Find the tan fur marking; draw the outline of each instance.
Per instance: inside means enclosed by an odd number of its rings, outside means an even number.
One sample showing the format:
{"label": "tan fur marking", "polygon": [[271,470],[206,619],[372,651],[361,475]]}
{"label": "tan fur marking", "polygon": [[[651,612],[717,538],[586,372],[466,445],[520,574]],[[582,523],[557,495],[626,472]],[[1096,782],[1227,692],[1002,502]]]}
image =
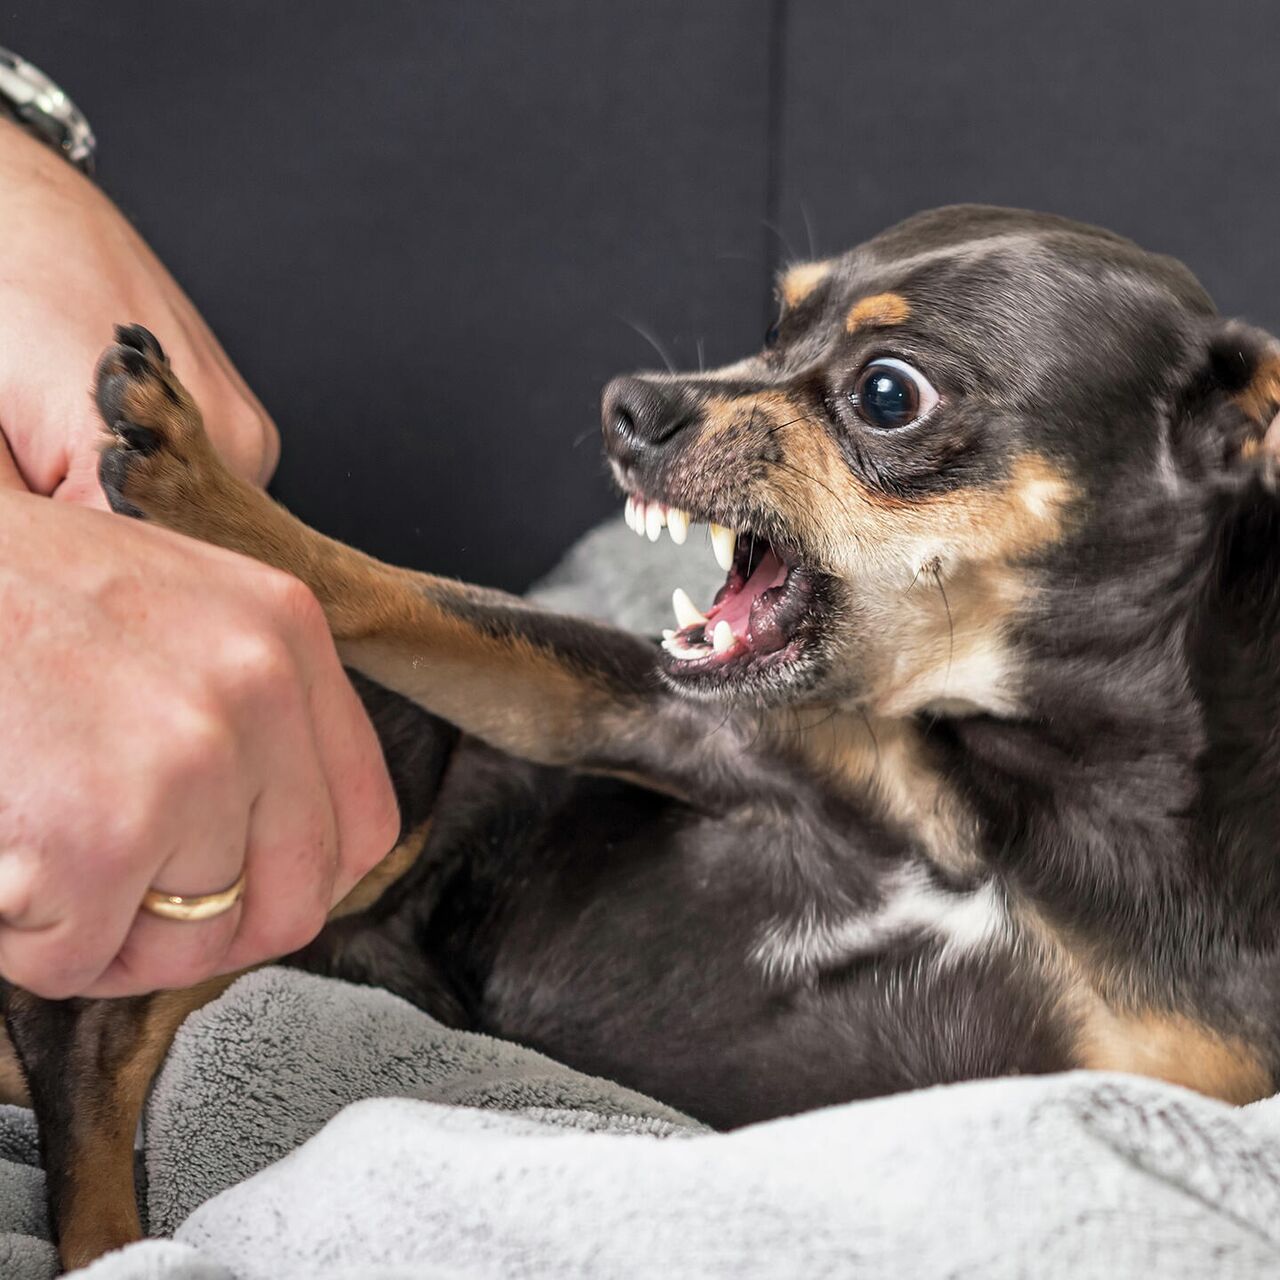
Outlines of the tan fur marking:
{"label": "tan fur marking", "polygon": [[1273,353],[1263,358],[1259,363],[1248,385],[1236,395],[1236,401],[1247,416],[1261,427],[1270,424],[1280,407],[1280,353]]}
{"label": "tan fur marking", "polygon": [[1016,709],[1010,660],[1004,640],[1013,615],[1034,588],[1032,575],[1018,561],[1060,537],[1073,489],[1066,477],[1044,458],[1029,453],[1016,460],[1005,483],[991,490],[963,489],[906,501],[859,485],[826,432],[798,425],[784,435],[786,468],[769,472],[764,495],[799,531],[824,564],[842,577],[872,581],[882,575],[881,587],[861,593],[860,608],[882,612],[884,644],[878,655],[860,651],[864,674],[877,693],[867,709],[884,716],[908,715],[953,696],[1002,714]]}
{"label": "tan fur marking", "polygon": [[792,308],[799,305],[830,275],[832,264],[827,261],[821,261],[798,264],[788,269],[782,277],[779,292],[785,307]]}
{"label": "tan fur marking", "polygon": [[851,712],[835,713],[821,706],[774,711],[770,719],[778,750],[797,755],[848,795],[872,801],[883,820],[914,841],[936,866],[958,874],[971,874],[979,869],[977,820],[932,765],[915,724],[906,719],[868,719]]}
{"label": "tan fur marking", "polygon": [[910,305],[904,297],[895,293],[883,293],[862,299],[851,307],[845,318],[845,330],[850,334],[865,328],[890,327],[902,324],[911,314]]}
{"label": "tan fur marking", "polygon": [[1250,1102],[1274,1093],[1275,1084],[1254,1049],[1242,1039],[1221,1034],[1190,1015],[1172,1010],[1144,1008],[1130,974],[1116,968],[1103,948],[1051,923],[1035,905],[1014,895],[1009,904],[1025,962],[1042,972],[1049,990],[1059,991],[1061,1013],[1075,1028],[1074,1064],[1085,1069],[1119,1071],[1161,1079],[1234,1104]]}
{"label": "tan fur marking", "polygon": [[723,433],[755,426],[763,430],[774,429],[784,423],[804,420],[805,412],[797,403],[779,391],[762,391],[744,396],[712,397],[705,402],[700,427],[699,445],[706,445]]}
{"label": "tan fur marking", "polygon": [[1224,1037],[1188,1017],[1173,1013],[1118,1013],[1098,1001],[1086,1019],[1080,1039],[1080,1065],[1088,1069],[1122,1071],[1161,1079],[1240,1106],[1271,1095],[1275,1084],[1252,1048],[1241,1039]]}
{"label": "tan fur marking", "polygon": [[[593,736],[609,732],[608,713],[613,701],[607,690],[588,676],[579,675],[547,651],[519,636],[495,638],[445,611],[425,597],[404,592],[397,615],[361,616],[353,636],[330,619],[340,652],[351,665],[459,727],[507,751],[543,764],[576,763]],[[347,601],[373,598],[350,582],[340,590]],[[462,598],[467,592],[449,585]]]}
{"label": "tan fur marking", "polygon": [[366,910],[378,900],[390,885],[399,879],[414,863],[424,847],[430,832],[431,822],[429,817],[406,836],[387,856],[362,878],[330,912],[329,920]]}
{"label": "tan fur marking", "polygon": [[0,1104],[4,1104],[28,1107],[32,1104],[27,1089],[25,1077],[18,1056],[10,1038],[5,1030],[0,1026]]}
{"label": "tan fur marking", "polygon": [[146,1095],[180,1025],[187,1015],[217,997],[239,974],[213,979],[190,989],[157,993],[149,999],[141,1030],[127,1058],[107,1077],[99,1060],[105,1036],[109,1031],[113,1005],[105,1001],[86,1015],[67,1067],[81,1088],[72,1090],[72,1116],[78,1130],[73,1135],[69,1193],[59,1207],[59,1254],[67,1270],[84,1265],[107,1252],[142,1237],[134,1181],[133,1140]]}

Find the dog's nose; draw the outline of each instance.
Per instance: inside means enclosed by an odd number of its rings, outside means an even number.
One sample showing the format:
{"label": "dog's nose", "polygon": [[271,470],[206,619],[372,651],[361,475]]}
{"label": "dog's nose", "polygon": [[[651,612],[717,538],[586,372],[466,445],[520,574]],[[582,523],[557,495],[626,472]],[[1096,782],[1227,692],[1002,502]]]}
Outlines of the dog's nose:
{"label": "dog's nose", "polygon": [[607,445],[612,453],[632,457],[664,445],[691,421],[692,409],[678,387],[659,385],[639,377],[627,376],[613,379],[605,388],[602,397],[602,427]]}

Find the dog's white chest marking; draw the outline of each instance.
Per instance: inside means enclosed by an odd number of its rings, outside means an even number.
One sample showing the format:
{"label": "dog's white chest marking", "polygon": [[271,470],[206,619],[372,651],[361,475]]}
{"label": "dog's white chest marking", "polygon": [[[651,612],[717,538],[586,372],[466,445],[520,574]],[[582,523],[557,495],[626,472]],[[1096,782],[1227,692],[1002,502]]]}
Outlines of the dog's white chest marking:
{"label": "dog's white chest marking", "polygon": [[879,907],[842,918],[825,919],[810,911],[770,922],[760,933],[750,953],[752,961],[770,978],[789,978],[874,954],[897,941],[914,936],[940,945],[939,959],[944,963],[981,950],[1008,937],[1010,925],[1003,896],[994,881],[966,892],[950,891],[935,884],[922,867],[909,866],[894,874]]}

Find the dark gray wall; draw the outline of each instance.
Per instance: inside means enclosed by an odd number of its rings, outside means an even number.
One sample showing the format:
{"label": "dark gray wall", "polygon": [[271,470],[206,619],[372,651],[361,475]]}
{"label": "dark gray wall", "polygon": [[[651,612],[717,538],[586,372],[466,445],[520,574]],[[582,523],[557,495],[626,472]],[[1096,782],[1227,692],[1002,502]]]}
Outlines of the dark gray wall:
{"label": "dark gray wall", "polygon": [[327,0],[113,0],[109,3],[0,3],[0,39],[58,77],[88,111],[102,140],[101,179],[186,285],[281,425],[287,449],[276,489],[302,516],[328,531],[397,561],[514,587],[548,567],[573,534],[616,506],[597,459],[596,394],[609,374],[658,360],[632,323],[655,334],[681,365],[732,358],[756,343],[768,320],[771,271],[790,253],[833,252],[920,207],[969,198],[1043,207],[1101,222],[1190,261],[1225,308],[1280,328],[1280,254],[1271,231],[1280,141],[1277,7],[1267,3],[951,3],[885,4],[823,0],[386,0],[358,5]]}

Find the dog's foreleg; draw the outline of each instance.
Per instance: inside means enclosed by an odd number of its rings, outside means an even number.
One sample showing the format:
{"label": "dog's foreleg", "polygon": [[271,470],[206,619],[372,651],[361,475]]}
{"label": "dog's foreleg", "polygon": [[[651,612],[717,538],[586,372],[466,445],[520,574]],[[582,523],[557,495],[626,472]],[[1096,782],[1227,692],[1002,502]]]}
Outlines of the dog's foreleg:
{"label": "dog's foreleg", "polygon": [[503,750],[536,762],[612,772],[683,794],[689,758],[680,739],[702,737],[712,713],[680,703],[658,683],[653,646],[620,630],[551,614],[506,595],[388,566],[316,533],[221,464],[203,430],[199,411],[174,376],[156,341],[143,330],[125,328],[98,368],[98,405],[113,437],[103,454],[100,475],[114,508],[272,564],[306,582],[321,603],[345,663],[464,730]]}

